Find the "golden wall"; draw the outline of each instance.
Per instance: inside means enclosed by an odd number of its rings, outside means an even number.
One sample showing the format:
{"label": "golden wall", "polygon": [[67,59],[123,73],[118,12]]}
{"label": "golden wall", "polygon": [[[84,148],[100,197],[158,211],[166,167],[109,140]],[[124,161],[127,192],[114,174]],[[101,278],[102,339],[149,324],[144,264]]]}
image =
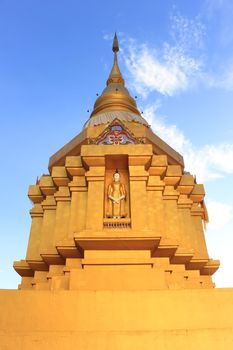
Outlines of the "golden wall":
{"label": "golden wall", "polygon": [[93,350],[149,350],[153,349],[164,350],[184,349],[195,350],[205,350],[209,349],[220,350],[232,349],[233,341],[233,289],[209,289],[207,290],[148,291],[110,291],[39,291],[0,291],[0,303],[1,307],[0,322],[0,349],[7,350],[67,349]]}

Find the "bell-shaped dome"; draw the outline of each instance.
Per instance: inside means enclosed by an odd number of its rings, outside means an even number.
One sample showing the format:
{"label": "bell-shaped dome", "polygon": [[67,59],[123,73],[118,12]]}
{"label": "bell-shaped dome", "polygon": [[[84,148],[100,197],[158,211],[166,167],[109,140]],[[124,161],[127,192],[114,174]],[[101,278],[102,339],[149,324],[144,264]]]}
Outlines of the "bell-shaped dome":
{"label": "bell-shaped dome", "polygon": [[100,97],[98,97],[94,105],[94,108],[88,121],[86,122],[85,127],[95,126],[96,125],[109,123],[116,118],[120,120],[130,121],[134,121],[148,126],[148,124],[144,118],[141,115],[137,107],[135,99],[131,97],[127,89],[118,64],[117,53],[119,50],[117,35],[115,33],[112,49],[114,53],[114,59],[113,66],[111,70],[110,74],[106,83],[106,87],[103,91]]}

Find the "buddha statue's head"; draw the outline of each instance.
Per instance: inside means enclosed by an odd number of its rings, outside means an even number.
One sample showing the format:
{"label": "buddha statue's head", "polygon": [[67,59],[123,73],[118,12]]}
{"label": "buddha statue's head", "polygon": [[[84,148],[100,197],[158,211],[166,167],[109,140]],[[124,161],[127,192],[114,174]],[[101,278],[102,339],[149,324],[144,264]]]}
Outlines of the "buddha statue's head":
{"label": "buddha statue's head", "polygon": [[119,182],[120,180],[120,173],[119,173],[117,168],[114,174],[113,173],[113,178],[114,182]]}

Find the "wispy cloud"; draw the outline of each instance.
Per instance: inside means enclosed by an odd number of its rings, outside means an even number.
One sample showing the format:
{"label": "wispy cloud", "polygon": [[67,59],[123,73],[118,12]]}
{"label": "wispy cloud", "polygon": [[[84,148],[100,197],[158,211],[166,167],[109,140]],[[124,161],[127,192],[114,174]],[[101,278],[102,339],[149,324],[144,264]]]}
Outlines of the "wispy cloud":
{"label": "wispy cloud", "polygon": [[[190,19],[183,16],[179,13],[170,15],[170,40],[163,42],[160,46],[146,43],[142,43],[132,38],[126,38],[122,32],[122,41],[123,56],[125,64],[129,73],[129,85],[145,99],[152,92],[158,92],[163,95],[171,96],[177,93],[181,92],[198,85],[204,86],[208,88],[218,88],[229,91],[233,91],[233,57],[224,56],[224,62],[222,56],[217,61],[211,57],[207,57],[206,44],[205,40],[207,36],[206,32],[206,28],[201,19],[200,15]],[[233,5],[232,1],[224,0],[206,1],[205,7],[209,13],[216,12],[217,10],[224,9],[224,14],[227,8],[228,10],[224,18],[230,18],[230,23],[219,24],[221,28],[223,38],[218,39],[223,42],[227,41],[228,45],[231,40],[233,41],[232,23]],[[208,59],[208,66],[206,63]]]}
{"label": "wispy cloud", "polygon": [[164,45],[163,52],[163,56],[159,58],[154,50],[154,54],[147,45],[143,45],[139,46],[131,40],[128,46],[128,51],[125,56],[125,63],[131,75],[130,80],[130,85],[140,94],[145,97],[152,91],[157,91],[164,95],[172,95],[178,91],[187,89],[188,85],[188,79],[193,73],[199,69],[199,63],[193,60],[184,56],[182,58],[176,50],[168,45]]}
{"label": "wispy cloud", "polygon": [[223,72],[217,76],[212,78],[212,85],[213,87],[217,87],[228,91],[232,91],[233,89],[233,59],[228,63],[226,64]]}
{"label": "wispy cloud", "polygon": [[161,48],[156,49],[146,44],[141,44],[133,39],[125,39],[123,50],[125,63],[130,75],[130,82],[132,87],[145,98],[151,92],[156,91],[164,95],[172,95],[179,91],[185,90],[191,85],[191,77],[198,76],[201,70],[202,62],[200,58],[197,54],[198,50],[203,46],[203,38],[205,30],[198,16],[194,19],[190,20],[178,14],[171,16],[171,42],[164,42]]}
{"label": "wispy cloud", "polygon": [[184,52],[189,53],[193,56],[193,50],[199,49],[203,48],[204,44],[204,39],[206,35],[206,30],[205,26],[201,20],[200,15],[190,19],[183,16],[178,12],[171,15],[170,20],[171,25],[170,34],[174,42],[176,47]]}
{"label": "wispy cloud", "polygon": [[233,206],[221,202],[215,201],[207,201],[208,211],[210,221],[208,225],[208,229],[215,230],[221,230],[233,220]]}
{"label": "wispy cloud", "polygon": [[205,0],[205,8],[207,8],[207,9],[211,14],[214,11],[221,9],[223,7],[224,3],[229,3],[229,0]]}
{"label": "wispy cloud", "polygon": [[218,16],[221,16],[222,14],[231,16],[233,12],[233,5],[232,0],[205,0],[204,3],[204,8],[208,13],[208,14],[212,15],[216,12]]}
{"label": "wispy cloud", "polygon": [[185,164],[185,169],[193,174],[197,176],[198,183],[199,182],[207,181],[226,176],[228,174],[233,174],[233,144],[228,144],[224,143],[218,144],[207,144],[201,147],[194,146],[190,140],[185,136],[183,132],[174,125],[167,125],[163,117],[158,116],[157,110],[158,108],[158,104],[155,105],[144,108],[144,115],[154,131],[161,138],[177,151],[183,155]]}

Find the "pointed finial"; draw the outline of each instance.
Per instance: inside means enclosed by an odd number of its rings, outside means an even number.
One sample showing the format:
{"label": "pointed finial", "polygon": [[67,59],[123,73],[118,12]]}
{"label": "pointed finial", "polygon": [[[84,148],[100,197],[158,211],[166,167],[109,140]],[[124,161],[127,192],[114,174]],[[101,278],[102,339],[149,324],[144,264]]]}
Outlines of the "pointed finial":
{"label": "pointed finial", "polygon": [[108,79],[107,81],[107,85],[111,84],[112,83],[116,83],[124,85],[124,80],[122,76],[118,65],[117,52],[119,51],[119,47],[118,40],[116,33],[115,33],[113,41],[112,50],[114,53],[114,59],[113,66]]}
{"label": "pointed finial", "polygon": [[119,45],[117,36],[116,31],[114,37],[113,42],[112,51],[115,53],[119,51]]}

